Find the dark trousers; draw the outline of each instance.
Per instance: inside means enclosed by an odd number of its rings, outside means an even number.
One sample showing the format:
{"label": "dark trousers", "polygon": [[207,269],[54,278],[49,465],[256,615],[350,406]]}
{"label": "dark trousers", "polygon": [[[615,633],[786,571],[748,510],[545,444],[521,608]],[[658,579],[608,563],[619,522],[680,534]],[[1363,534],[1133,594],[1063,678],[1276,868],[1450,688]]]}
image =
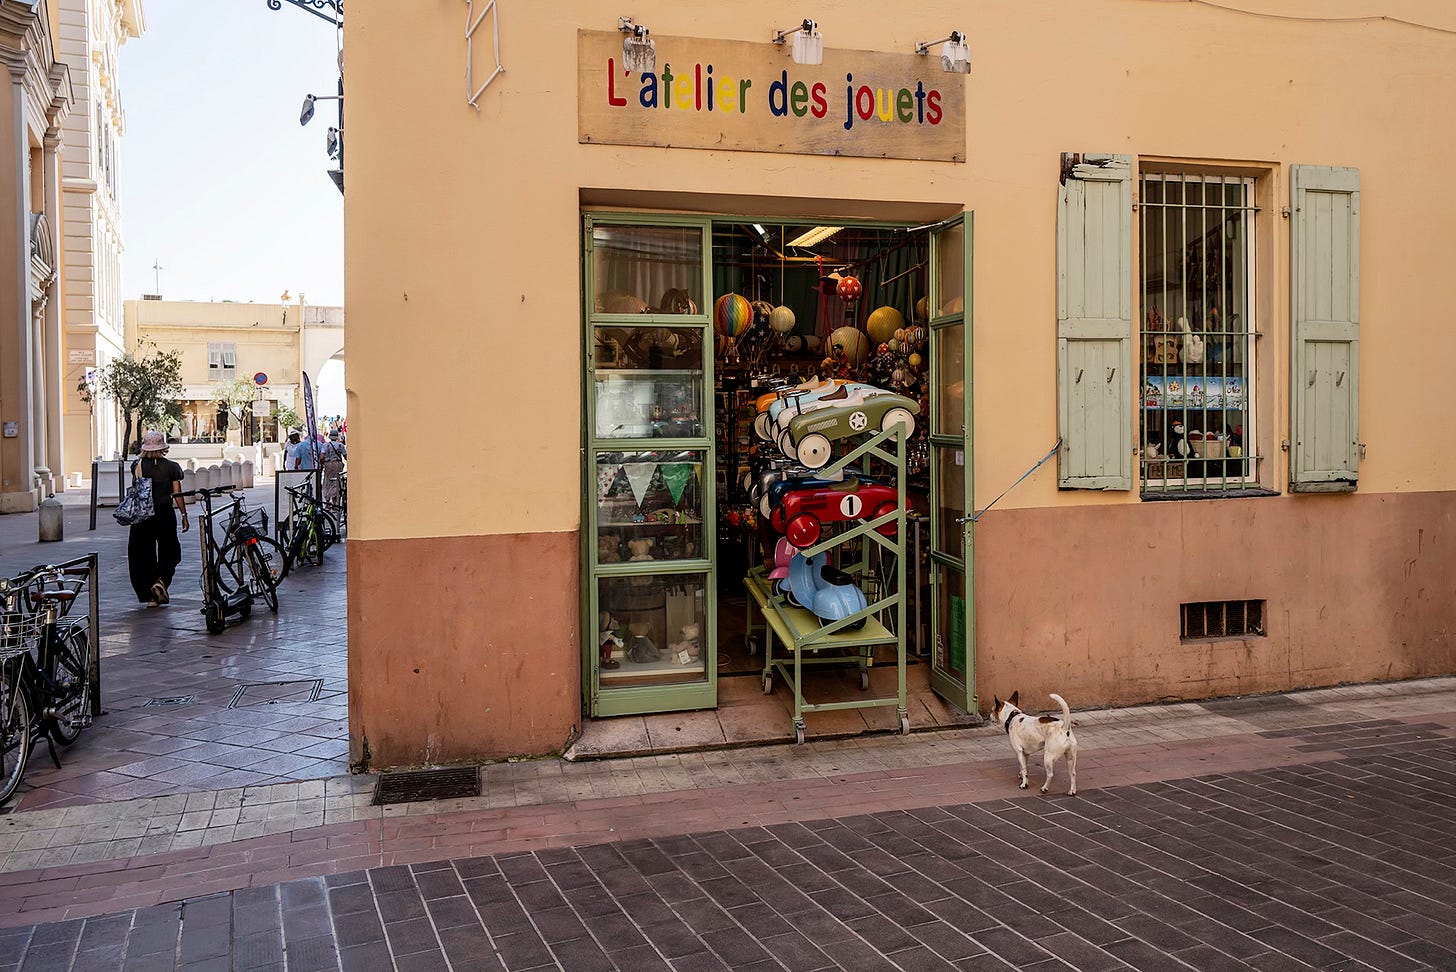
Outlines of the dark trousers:
{"label": "dark trousers", "polygon": [[130,580],[140,602],[152,601],[152,585],[160,580],[164,586],[170,587],[176,569],[181,559],[181,546],[177,531],[177,518],[173,508],[169,507],[165,512],[158,512],[148,519],[130,527],[128,550]]}

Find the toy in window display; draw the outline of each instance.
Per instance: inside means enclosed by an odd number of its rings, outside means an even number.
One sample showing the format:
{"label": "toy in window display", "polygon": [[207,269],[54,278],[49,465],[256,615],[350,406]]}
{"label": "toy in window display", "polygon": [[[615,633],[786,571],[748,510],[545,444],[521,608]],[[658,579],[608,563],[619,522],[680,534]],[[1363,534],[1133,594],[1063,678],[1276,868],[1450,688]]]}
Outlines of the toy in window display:
{"label": "toy in window display", "polygon": [[[810,559],[796,553],[790,563],[787,587],[792,589],[794,599],[821,620],[827,622],[841,620],[865,608],[868,602],[865,595],[853,582],[851,575],[827,564],[827,552],[822,552]],[[843,630],[857,630],[863,627],[866,619],[860,619]]]}
{"label": "toy in window display", "polygon": [[[829,337],[831,353],[837,355],[842,354],[852,367],[856,368],[863,364],[867,356],[869,348],[869,340],[864,332],[850,326],[845,326],[832,331]],[[846,281],[855,278],[845,278]]]}
{"label": "toy in window display", "polygon": [[870,313],[866,320],[865,329],[870,341],[877,345],[887,343],[895,334],[897,330],[903,330],[905,323],[903,315],[896,308],[888,306],[881,306]]}
{"label": "toy in window display", "polygon": [[778,441],[784,455],[811,469],[821,468],[830,461],[833,441],[862,433],[884,431],[898,424],[907,439],[915,433],[919,403],[907,397],[872,387],[865,391],[851,394],[827,408],[796,415],[790,420]]}
{"label": "toy in window display", "polygon": [[1191,454],[1191,449],[1186,437],[1183,422],[1176,420],[1172,423],[1170,440],[1168,444],[1168,457],[1178,459],[1185,459]]}
{"label": "toy in window display", "polygon": [[1194,334],[1187,318],[1180,316],[1177,320],[1178,325],[1183,333],[1182,346],[1180,352],[1181,360],[1186,364],[1201,364],[1204,359],[1204,340],[1202,336]]}
{"label": "toy in window display", "polygon": [[659,312],[665,314],[695,314],[699,312],[697,306],[686,289],[672,288],[664,292],[658,308]]}
{"label": "toy in window display", "polygon": [[781,305],[772,309],[769,318],[769,327],[776,333],[780,335],[787,335],[794,329],[796,322],[794,312],[788,307]]}
{"label": "toy in window display", "polygon": [[650,561],[655,559],[650,552],[654,541],[650,538],[637,538],[626,541],[632,556],[628,557],[628,562],[639,562]]}
{"label": "toy in window display", "polygon": [[837,295],[848,303],[852,303],[860,298],[863,292],[863,283],[855,276],[844,276],[839,278],[835,286],[835,291]]}
{"label": "toy in window display", "polygon": [[617,669],[621,664],[612,657],[614,650],[622,649],[625,643],[617,632],[621,626],[619,621],[608,611],[604,610],[599,612],[598,639],[600,658],[600,668],[605,669]]}
{"label": "toy in window display", "polygon": [[620,546],[622,537],[616,534],[600,534],[598,538],[598,563],[602,564],[617,563],[621,562]]}
{"label": "toy in window display", "polygon": [[640,664],[648,664],[655,663],[661,660],[661,653],[648,636],[650,625],[644,621],[633,621],[628,626],[631,638],[627,651],[627,656],[630,661]]}
{"label": "toy in window display", "polygon": [[669,644],[668,648],[670,656],[680,664],[688,664],[703,657],[700,636],[701,629],[698,623],[689,623],[682,626],[680,639]]}

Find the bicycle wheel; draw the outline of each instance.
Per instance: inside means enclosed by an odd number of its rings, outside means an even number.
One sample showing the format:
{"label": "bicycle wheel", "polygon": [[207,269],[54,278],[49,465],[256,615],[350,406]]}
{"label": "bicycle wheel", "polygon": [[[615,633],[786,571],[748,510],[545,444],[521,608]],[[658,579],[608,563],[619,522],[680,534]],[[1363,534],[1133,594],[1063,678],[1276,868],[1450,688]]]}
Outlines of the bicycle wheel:
{"label": "bicycle wheel", "polygon": [[10,799],[22,779],[31,748],[31,729],[29,708],[25,694],[20,684],[18,658],[5,661],[0,671],[0,805]]}
{"label": "bicycle wheel", "polygon": [[49,731],[54,740],[64,746],[73,744],[89,722],[92,651],[88,628],[78,623],[70,626],[61,636],[53,654],[53,669],[49,676],[65,694],[55,707],[55,712],[50,722]]}
{"label": "bicycle wheel", "polygon": [[238,590],[245,590],[254,595],[263,597],[272,611],[277,612],[276,589],[285,572],[286,553],[276,542],[261,536],[242,540],[236,540],[224,547],[218,556],[217,590],[229,600]]}
{"label": "bicycle wheel", "polygon": [[337,521],[332,514],[321,509],[316,512],[316,520],[322,548],[321,552],[325,551],[338,542],[341,536]]}

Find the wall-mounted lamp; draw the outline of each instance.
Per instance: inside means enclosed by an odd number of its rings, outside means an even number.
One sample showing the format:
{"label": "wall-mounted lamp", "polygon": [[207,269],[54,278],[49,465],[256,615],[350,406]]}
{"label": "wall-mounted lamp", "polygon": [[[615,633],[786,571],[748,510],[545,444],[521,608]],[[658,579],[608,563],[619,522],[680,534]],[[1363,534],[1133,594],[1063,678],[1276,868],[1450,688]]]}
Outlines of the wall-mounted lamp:
{"label": "wall-mounted lamp", "polygon": [[654,73],[656,64],[655,43],[649,36],[649,28],[635,23],[631,17],[619,17],[618,29],[625,35],[623,45],[623,68],[628,71],[639,73]]}
{"label": "wall-mounted lamp", "polygon": [[791,56],[795,63],[809,65],[819,65],[823,63],[823,40],[816,21],[806,19],[798,26],[775,31],[772,38],[773,43],[781,45],[785,44],[789,34],[793,34]]}
{"label": "wall-mounted lamp", "polygon": [[948,37],[926,42],[917,42],[915,52],[919,55],[928,55],[932,44],[943,43],[941,49],[941,59],[942,69],[948,73],[968,74],[970,67],[970,50],[963,32],[952,30]]}

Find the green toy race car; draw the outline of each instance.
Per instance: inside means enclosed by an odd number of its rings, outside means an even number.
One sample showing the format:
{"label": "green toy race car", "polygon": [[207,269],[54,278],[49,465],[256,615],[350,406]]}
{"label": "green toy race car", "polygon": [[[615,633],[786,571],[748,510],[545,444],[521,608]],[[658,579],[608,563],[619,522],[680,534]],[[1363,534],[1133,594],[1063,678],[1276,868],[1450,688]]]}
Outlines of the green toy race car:
{"label": "green toy race car", "polygon": [[907,439],[914,433],[919,406],[914,399],[875,388],[867,388],[852,394],[841,404],[804,413],[794,417],[779,437],[778,444],[783,454],[809,469],[820,469],[830,461],[833,451],[832,442],[860,434],[884,431],[896,425],[902,426],[902,434]]}

